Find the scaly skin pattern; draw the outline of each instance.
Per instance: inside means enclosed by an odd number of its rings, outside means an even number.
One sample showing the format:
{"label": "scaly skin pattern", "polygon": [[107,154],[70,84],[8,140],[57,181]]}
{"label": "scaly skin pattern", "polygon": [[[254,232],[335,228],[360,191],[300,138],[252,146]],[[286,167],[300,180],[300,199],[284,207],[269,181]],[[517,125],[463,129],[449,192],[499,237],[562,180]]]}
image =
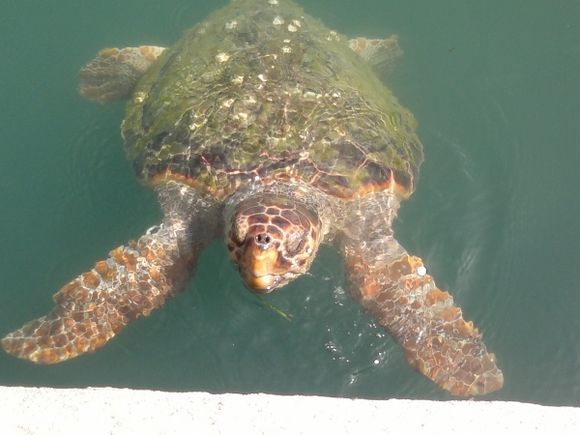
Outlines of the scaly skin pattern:
{"label": "scaly skin pattern", "polygon": [[[110,258],[97,262],[91,270],[79,276],[62,288],[53,298],[56,306],[49,314],[32,321],[2,339],[2,345],[6,351],[20,358],[25,358],[38,363],[57,363],[86,352],[93,351],[102,346],[130,322],[142,315],[146,316],[156,309],[163,305],[164,301],[182,286],[185,264],[174,264],[174,260],[171,256],[171,248],[152,236],[145,236],[128,246],[121,246],[110,252]],[[127,289],[122,292],[114,291],[119,287]]]}
{"label": "scaly skin pattern", "polygon": [[231,223],[228,239],[228,249],[232,258],[239,268],[245,282],[253,290],[264,293],[280,287],[308,270],[314,258],[322,237],[320,219],[316,211],[294,199],[266,194],[259,197],[252,197],[249,201],[240,203],[237,207]]}
{"label": "scaly skin pattern", "polygon": [[[57,363],[94,350],[102,346],[130,322],[141,316],[146,316],[164,304],[165,300],[182,290],[193,271],[200,251],[216,234],[212,204],[200,197],[198,193],[189,187],[171,182],[157,193],[166,217],[161,225],[149,231],[138,239],[111,251],[107,259],[96,262],[92,269],[80,275],[64,286],[54,296],[55,307],[48,314],[30,322],[3,338],[1,343],[4,350],[17,357],[44,364]],[[196,216],[201,217],[202,229],[197,223]]]}
{"label": "scaly skin pattern", "polygon": [[472,322],[466,322],[463,318],[461,309],[456,306],[450,294],[437,288],[431,276],[416,273],[424,267],[421,258],[405,255],[386,264],[378,264],[358,256],[347,253],[347,271],[349,279],[355,290],[355,297],[363,306],[399,343],[403,347],[407,359],[413,367],[453,395],[462,396],[486,394],[497,390],[503,386],[503,375],[496,365],[495,356],[488,352],[479,332]]}
{"label": "scaly skin pattern", "polygon": [[364,200],[353,203],[348,211],[350,219],[340,242],[346,268],[347,281],[355,298],[401,346],[409,363],[420,372],[453,395],[462,396],[488,394],[501,388],[503,384],[503,374],[497,366],[494,354],[488,352],[481,335],[472,323],[464,320],[461,309],[455,305],[452,296],[438,288],[420,258],[408,254],[393,236],[391,226],[399,206],[397,198],[388,191],[367,196]]}
{"label": "scaly skin pattern", "polygon": [[259,178],[263,184],[273,180],[303,181],[337,197],[355,198],[373,191],[392,189],[406,197],[414,190],[418,169],[423,159],[421,144],[415,133],[415,119],[378,79],[370,66],[348,47],[348,40],[327,28],[289,0],[237,0],[187,32],[174,46],[166,50],[139,81],[127,109],[123,130],[128,154],[142,180],[158,184],[168,179],[179,179],[218,198],[225,198],[240,186]]}

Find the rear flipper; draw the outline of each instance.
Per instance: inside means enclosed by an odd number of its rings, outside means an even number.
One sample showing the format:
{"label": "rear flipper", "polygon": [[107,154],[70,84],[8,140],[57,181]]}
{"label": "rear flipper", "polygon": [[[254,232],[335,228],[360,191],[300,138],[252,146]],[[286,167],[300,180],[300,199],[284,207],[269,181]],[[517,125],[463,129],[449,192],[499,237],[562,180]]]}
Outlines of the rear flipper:
{"label": "rear flipper", "polygon": [[451,295],[437,288],[431,276],[427,274],[422,262],[418,257],[409,256],[396,240],[389,238],[367,243],[363,246],[356,244],[345,244],[344,249],[348,278],[353,288],[355,297],[363,306],[396,340],[403,347],[408,362],[420,372],[453,395],[462,396],[487,394],[500,389],[503,384],[503,375],[496,365],[495,356],[488,352],[479,332],[472,323],[464,321],[460,308],[455,306]]}
{"label": "rear flipper", "polygon": [[372,39],[361,37],[352,38],[348,41],[349,47],[358,54],[372,66],[381,75],[388,73],[404,53],[398,44],[398,35],[392,35],[383,39]]}
{"label": "rear flipper", "polygon": [[100,102],[105,102],[124,99],[130,95],[137,82],[144,73],[166,48],[155,46],[139,46],[141,47],[108,48],[101,50],[96,57],[80,70],[80,86],[79,91],[82,96],[88,99]]}

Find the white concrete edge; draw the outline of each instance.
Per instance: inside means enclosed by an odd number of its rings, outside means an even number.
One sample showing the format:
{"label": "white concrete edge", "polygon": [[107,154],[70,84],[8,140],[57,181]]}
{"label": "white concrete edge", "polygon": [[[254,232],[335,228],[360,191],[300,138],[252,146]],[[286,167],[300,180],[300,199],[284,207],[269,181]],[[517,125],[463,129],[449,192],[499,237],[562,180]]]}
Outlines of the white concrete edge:
{"label": "white concrete edge", "polygon": [[213,394],[201,392],[182,393],[108,388],[64,389],[13,387],[0,387],[0,433],[5,434],[169,434],[189,433],[210,434],[351,434],[487,434],[580,434],[580,408],[568,407],[552,407],[516,402],[395,400],[381,400],[347,399],[311,396],[283,396],[264,394]]}

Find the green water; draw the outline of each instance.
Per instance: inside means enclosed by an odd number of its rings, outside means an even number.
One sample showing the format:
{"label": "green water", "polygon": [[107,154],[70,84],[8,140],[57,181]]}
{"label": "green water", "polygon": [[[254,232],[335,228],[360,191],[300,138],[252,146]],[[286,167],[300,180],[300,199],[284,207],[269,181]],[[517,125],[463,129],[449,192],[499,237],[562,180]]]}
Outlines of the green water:
{"label": "green water", "polygon": [[[398,237],[409,249],[425,259],[441,287],[450,288],[469,319],[475,320],[505,373],[505,388],[488,398],[580,406],[580,183],[578,173],[580,169],[580,3],[576,0],[439,0],[302,0],[307,11],[344,33],[377,37],[397,32],[406,55],[390,77],[389,85],[418,118],[426,155],[418,191],[403,207],[397,227]],[[115,247],[156,223],[160,216],[153,194],[138,185],[123,154],[118,126],[124,109],[121,104],[102,106],[82,100],[76,93],[78,68],[101,47],[153,43],[166,46],[224,1],[62,1],[56,2],[4,0],[0,20],[0,148],[0,201],[2,205],[0,236],[0,336],[49,310],[53,292]],[[105,385],[173,390],[254,391],[369,397],[449,398],[407,366],[400,349],[365,316],[343,291],[343,273],[336,253],[323,249],[309,275],[267,299],[292,318],[291,322],[264,306],[244,289],[222,246],[217,242],[202,257],[197,275],[184,293],[148,318],[137,321],[99,352],[56,366],[35,366],[0,353],[0,385],[98,386]]]}

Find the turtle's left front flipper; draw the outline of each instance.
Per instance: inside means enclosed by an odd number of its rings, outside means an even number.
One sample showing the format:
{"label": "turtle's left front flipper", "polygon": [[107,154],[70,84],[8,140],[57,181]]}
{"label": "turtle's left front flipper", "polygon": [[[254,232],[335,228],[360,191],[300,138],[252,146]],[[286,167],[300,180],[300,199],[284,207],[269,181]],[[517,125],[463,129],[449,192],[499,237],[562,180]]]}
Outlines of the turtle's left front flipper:
{"label": "turtle's left front flipper", "polygon": [[343,250],[348,278],[355,297],[386,331],[403,347],[408,362],[416,369],[453,395],[462,396],[487,394],[500,389],[503,384],[503,375],[496,365],[495,356],[487,351],[481,335],[471,322],[463,320],[461,309],[455,306],[451,295],[437,288],[432,277],[428,275],[420,258],[409,255],[391,235],[378,235],[375,228],[365,228],[365,221],[361,218],[359,234],[364,238],[344,239]]}
{"label": "turtle's left front flipper", "polygon": [[[91,270],[80,275],[62,288],[53,297],[56,305],[49,314],[32,321],[3,338],[1,343],[5,351],[17,357],[44,364],[58,363],[96,349],[102,346],[130,322],[141,316],[146,316],[163,305],[166,299],[183,289],[195,266],[199,251],[208,241],[213,229],[211,220],[208,228],[201,228],[206,221],[196,222],[197,216],[203,216],[203,210],[195,210],[196,201],[177,197],[179,186],[174,189],[165,189],[159,193],[161,202],[166,205],[164,222],[154,231],[149,231],[136,241],[112,250],[107,259],[97,262]],[[183,186],[185,196],[188,190]]]}

